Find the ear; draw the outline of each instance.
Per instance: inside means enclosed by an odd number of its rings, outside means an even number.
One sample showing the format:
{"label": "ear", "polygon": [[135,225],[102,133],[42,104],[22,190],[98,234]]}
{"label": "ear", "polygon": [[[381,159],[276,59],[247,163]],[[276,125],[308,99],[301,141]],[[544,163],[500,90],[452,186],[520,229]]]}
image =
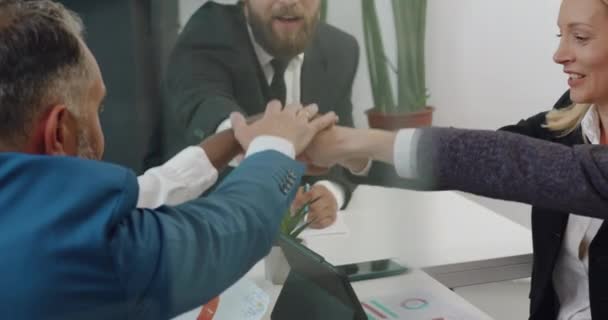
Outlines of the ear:
{"label": "ear", "polygon": [[76,156],[78,151],[78,130],[77,121],[64,105],[57,105],[52,107],[50,111],[44,117],[41,122],[42,141],[43,153],[49,155]]}

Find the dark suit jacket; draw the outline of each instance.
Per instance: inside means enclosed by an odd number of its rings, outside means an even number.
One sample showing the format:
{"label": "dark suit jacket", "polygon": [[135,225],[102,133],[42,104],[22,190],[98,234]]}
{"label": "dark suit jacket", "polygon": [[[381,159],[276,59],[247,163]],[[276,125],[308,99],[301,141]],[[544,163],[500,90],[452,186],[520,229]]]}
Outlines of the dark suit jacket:
{"label": "dark suit jacket", "polygon": [[[552,275],[562,243],[568,220],[568,213],[580,213],[574,210],[569,211],[565,208],[549,209],[538,206],[532,206],[532,227],[534,247],[534,261],[533,278],[530,296],[531,301],[530,310],[532,319],[541,319],[556,318],[559,307],[559,302],[553,287]],[[608,261],[608,226],[604,223],[591,244],[589,251],[590,264],[589,271],[590,294],[592,314],[593,319],[608,319],[608,275],[606,275],[606,265]],[[569,146],[585,144],[581,126],[570,134],[561,137],[554,133],[542,127],[545,122],[546,113],[542,113],[526,120],[522,120],[516,125],[505,127],[501,129]],[[557,109],[572,105],[567,91],[556,104]],[[596,212],[589,212],[589,214],[605,219],[608,215],[604,214],[608,206]],[[570,188],[579,188],[575,184]]]}
{"label": "dark suit jacket", "polygon": [[[191,18],[180,37],[169,62],[166,85],[167,109],[164,116],[167,140],[165,144],[167,157],[187,145],[198,143],[204,138],[214,133],[220,123],[234,111],[239,111],[247,115],[263,112],[269,99],[269,87],[251,43],[242,7],[238,5],[222,5],[208,1]],[[335,111],[340,118],[340,124],[347,126],[353,126],[351,95],[352,85],[358,64],[358,45],[353,37],[325,23],[320,23],[317,33],[305,53],[301,83],[301,99],[303,104],[318,103],[321,112]],[[334,168],[327,177],[304,179],[309,182],[328,178],[343,185],[348,200],[353,186],[346,179],[343,169]]]}
{"label": "dark suit jacket", "polygon": [[[580,129],[560,139],[539,126],[545,121],[543,113],[514,125],[503,129],[520,133],[445,129],[427,129],[421,134],[420,146],[427,150],[419,153],[418,163],[424,165],[423,176],[432,177],[430,185],[436,190],[449,189],[464,191],[499,199],[523,202],[533,205],[532,223],[534,248],[534,263],[532,277],[530,319],[555,319],[559,306],[552,280],[552,276],[567,224],[569,212],[604,219],[608,218],[608,149],[604,146],[582,144]],[[589,284],[592,315],[594,319],[608,319],[608,276],[606,272],[608,265],[608,232],[604,223],[590,246]],[[550,143],[536,139],[526,139],[523,134],[558,143]]]}

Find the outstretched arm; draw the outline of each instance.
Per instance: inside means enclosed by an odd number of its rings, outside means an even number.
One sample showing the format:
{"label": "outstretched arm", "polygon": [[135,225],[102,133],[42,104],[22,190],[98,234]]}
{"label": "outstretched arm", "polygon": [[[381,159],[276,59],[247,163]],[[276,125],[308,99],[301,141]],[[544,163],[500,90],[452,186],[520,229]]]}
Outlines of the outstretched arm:
{"label": "outstretched arm", "polygon": [[149,316],[146,312],[153,310],[159,317],[168,319],[201,305],[222,292],[244,275],[257,261],[267,254],[278,231],[279,224],[295,194],[297,183],[304,172],[304,166],[275,151],[267,151],[254,154],[247,159],[208,196],[190,201],[175,207],[163,206],[154,210],[136,210],[118,221],[113,230],[109,250],[113,257],[119,280],[125,288],[125,303],[130,304],[133,318]]}
{"label": "outstretched arm", "polygon": [[541,207],[576,213],[604,219],[608,218],[608,179],[608,148],[602,146],[582,145],[571,147],[507,132],[440,128],[408,129],[396,133],[376,130],[338,128],[331,134],[321,135],[307,151],[307,155],[318,165],[332,165],[336,163],[349,166],[359,165],[368,158],[388,164],[394,164],[395,168],[378,163],[374,165],[367,182],[397,187],[431,190],[457,190],[499,199],[521,202]]}
{"label": "outstretched arm", "polygon": [[608,179],[608,148],[596,145],[581,145],[570,147],[559,144],[531,138],[509,132],[432,128],[419,130],[416,151],[416,159],[419,175],[428,177],[436,189],[454,189],[494,198],[527,203],[535,206],[580,214],[603,219],[608,218]]}
{"label": "outstretched arm", "polygon": [[232,130],[226,130],[207,138],[197,146],[193,146],[185,149],[161,166],[149,169],[142,175],[138,177],[139,191],[138,208],[156,208],[162,205],[176,205],[200,196],[204,192],[216,183],[218,175],[218,171],[222,170],[229,162],[233,158],[242,151],[240,145],[236,140]]}

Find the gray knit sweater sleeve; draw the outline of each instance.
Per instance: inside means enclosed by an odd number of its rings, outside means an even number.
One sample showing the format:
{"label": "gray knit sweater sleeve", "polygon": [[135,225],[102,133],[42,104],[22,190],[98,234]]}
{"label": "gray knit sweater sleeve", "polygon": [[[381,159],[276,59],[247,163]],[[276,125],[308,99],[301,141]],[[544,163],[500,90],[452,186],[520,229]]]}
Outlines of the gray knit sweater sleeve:
{"label": "gray knit sweater sleeve", "polygon": [[603,219],[608,218],[608,147],[595,145],[580,145],[572,147],[507,132],[453,129],[447,128],[426,128],[417,131],[418,146],[416,151],[418,172],[435,190],[459,190],[493,198],[527,203],[535,206],[586,215]]}

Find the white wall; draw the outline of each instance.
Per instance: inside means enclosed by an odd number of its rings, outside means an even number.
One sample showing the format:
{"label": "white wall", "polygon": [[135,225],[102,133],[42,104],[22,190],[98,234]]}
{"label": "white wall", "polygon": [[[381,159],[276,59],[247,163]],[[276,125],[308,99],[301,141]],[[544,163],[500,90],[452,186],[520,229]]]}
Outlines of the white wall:
{"label": "white wall", "polygon": [[[499,0],[430,0],[427,21],[427,83],[431,96],[429,103],[437,108],[435,124],[465,127],[493,129],[548,108],[565,89],[565,78],[561,73],[560,68],[552,62],[551,57],[557,41],[556,17],[560,1],[554,0]],[[329,22],[355,35],[363,45],[360,2],[351,0],[330,0]],[[365,124],[362,112],[372,104],[364,50],[362,50],[362,59],[354,92],[355,112],[360,118],[357,124]],[[384,32],[390,40],[393,36],[390,0],[375,0],[382,18]],[[395,41],[386,41],[389,56],[394,51]]]}
{"label": "white wall", "polygon": [[[431,0],[428,7],[427,30],[427,85],[431,96],[429,103],[436,107],[435,125],[490,129],[494,129],[550,108],[555,101],[566,89],[566,78],[561,72],[561,68],[552,62],[552,53],[557,45],[556,22],[560,0]],[[353,95],[355,122],[358,127],[367,126],[363,111],[372,107],[372,101],[362,33],[360,0],[329,0],[328,22],[352,34],[360,41],[361,57],[359,72],[355,81]],[[525,225],[529,225],[528,209],[524,206],[476,198],[481,203]],[[393,39],[392,16],[389,0],[365,0],[376,1],[386,37]],[[186,21],[191,13],[206,0],[180,0],[182,21]],[[394,51],[395,41],[385,41],[389,54]],[[220,2],[236,2],[233,0],[226,0]]]}

